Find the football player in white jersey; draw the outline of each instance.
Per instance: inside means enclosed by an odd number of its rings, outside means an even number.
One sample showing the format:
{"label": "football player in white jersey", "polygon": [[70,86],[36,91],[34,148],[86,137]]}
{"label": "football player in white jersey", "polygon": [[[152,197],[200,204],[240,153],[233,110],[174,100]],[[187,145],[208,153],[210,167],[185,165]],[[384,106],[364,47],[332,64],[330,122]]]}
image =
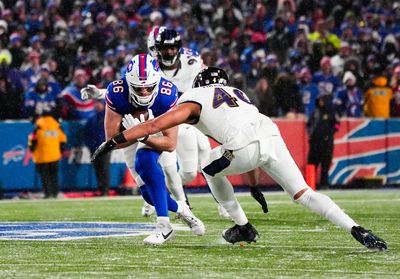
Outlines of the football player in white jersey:
{"label": "football player in white jersey", "polygon": [[[178,88],[180,95],[191,89],[194,80],[199,72],[206,67],[198,53],[190,49],[183,48],[180,36],[175,30],[162,27],[155,27],[150,34],[148,38],[148,48],[151,53],[156,56],[164,77],[172,81]],[[183,184],[191,181],[196,177],[202,162],[208,156],[211,149],[208,138],[197,129],[187,124],[182,124],[179,128],[177,151],[181,177]],[[268,209],[266,201],[261,191],[257,186],[256,173],[252,171],[248,173],[250,183],[251,195],[259,202],[262,207],[264,212],[267,213]],[[221,216],[228,217],[222,206],[218,208]]]}
{"label": "football player in white jersey", "polygon": [[221,145],[213,149],[209,157],[202,164],[202,171],[207,180],[214,195],[218,202],[224,206],[236,224],[222,233],[223,238],[230,243],[242,241],[253,242],[258,238],[258,232],[249,222],[234,194],[233,188],[226,175],[238,174],[247,172],[258,167],[278,182],[294,201],[322,216],[351,234],[356,240],[369,249],[383,251],[388,249],[385,241],[359,225],[339,208],[329,197],[321,193],[313,191],[306,183],[300,171],[291,156],[281,136],[277,125],[268,117],[260,113],[256,107],[252,105],[245,93],[236,88],[227,86],[228,78],[224,70],[214,67],[209,67],[201,72],[194,81],[193,88],[179,98],[177,106],[160,116],[149,121],[144,122],[115,136],[97,149],[91,160],[96,160],[119,145],[129,143],[135,143],[137,139],[151,135],[165,129],[184,123],[194,125],[201,131],[217,140]]}

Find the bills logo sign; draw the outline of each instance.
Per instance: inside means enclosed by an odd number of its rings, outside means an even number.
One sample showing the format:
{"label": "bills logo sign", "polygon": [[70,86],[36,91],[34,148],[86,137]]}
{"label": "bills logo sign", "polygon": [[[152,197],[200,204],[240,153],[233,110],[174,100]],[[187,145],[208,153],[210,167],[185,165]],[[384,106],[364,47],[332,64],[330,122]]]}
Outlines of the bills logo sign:
{"label": "bills logo sign", "polygon": [[[137,236],[143,236],[148,235],[155,230],[155,224],[141,223],[106,223],[76,222],[0,222],[0,240],[32,240],[36,241],[55,240],[59,240],[63,241],[90,238],[118,237]],[[189,228],[179,225],[173,225],[174,230],[189,230]]]}
{"label": "bills logo sign", "polygon": [[350,183],[355,177],[370,176],[380,176],[386,179],[386,183],[393,184],[400,182],[400,143],[400,126],[399,121],[391,120],[349,120],[342,122],[342,126],[335,138],[335,145],[334,156],[329,173],[329,179],[332,184],[345,184]]}
{"label": "bills logo sign", "polygon": [[7,165],[11,162],[17,162],[22,161],[25,155],[25,148],[21,145],[16,145],[10,150],[4,152],[2,158],[3,156],[3,165]]}

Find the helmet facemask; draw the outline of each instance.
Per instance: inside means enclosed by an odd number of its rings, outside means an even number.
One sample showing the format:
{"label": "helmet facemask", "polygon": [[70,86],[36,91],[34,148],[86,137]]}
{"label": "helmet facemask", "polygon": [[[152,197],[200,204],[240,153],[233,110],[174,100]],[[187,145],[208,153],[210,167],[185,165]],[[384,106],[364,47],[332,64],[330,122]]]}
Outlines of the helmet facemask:
{"label": "helmet facemask", "polygon": [[[178,59],[179,61],[180,53],[180,49],[176,46],[165,46],[167,47],[163,47],[157,51],[157,57],[161,62],[164,65],[168,67],[173,66]],[[169,50],[172,49],[174,50]],[[170,54],[173,53],[175,54]]]}
{"label": "helmet facemask", "polygon": [[182,46],[182,41],[180,36],[175,30],[171,29],[161,29],[155,39],[155,47],[157,54],[157,58],[163,65],[168,67],[172,66],[179,60],[180,54],[180,49]]}
{"label": "helmet facemask", "polygon": [[151,86],[143,86],[143,87],[132,85],[134,84],[129,84],[129,94],[132,100],[137,104],[141,106],[151,106],[154,101],[157,94],[158,89],[157,84],[155,84]]}

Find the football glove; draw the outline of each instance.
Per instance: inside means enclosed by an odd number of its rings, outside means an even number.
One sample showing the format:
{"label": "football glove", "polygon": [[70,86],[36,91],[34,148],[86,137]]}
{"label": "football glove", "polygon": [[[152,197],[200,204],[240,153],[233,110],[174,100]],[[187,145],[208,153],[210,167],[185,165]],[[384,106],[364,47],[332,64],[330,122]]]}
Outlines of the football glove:
{"label": "football glove", "polygon": [[[139,119],[138,118],[134,118],[131,114],[125,114],[122,120],[122,124],[123,126],[126,130],[131,128],[137,125],[146,121],[145,118],[144,114],[140,114]],[[149,113],[148,120],[150,120],[154,118],[154,117],[153,113],[151,109],[149,109],[148,112]],[[136,139],[139,141],[142,141],[146,139],[146,137],[147,136]]]}
{"label": "football glove", "polygon": [[114,140],[111,140],[104,142],[96,149],[91,158],[91,162],[99,161],[100,160],[118,144],[113,141]]}
{"label": "football glove", "polygon": [[95,85],[89,84],[88,85],[80,90],[81,98],[83,100],[91,99],[95,99],[99,97],[101,94],[100,95],[100,91]]}

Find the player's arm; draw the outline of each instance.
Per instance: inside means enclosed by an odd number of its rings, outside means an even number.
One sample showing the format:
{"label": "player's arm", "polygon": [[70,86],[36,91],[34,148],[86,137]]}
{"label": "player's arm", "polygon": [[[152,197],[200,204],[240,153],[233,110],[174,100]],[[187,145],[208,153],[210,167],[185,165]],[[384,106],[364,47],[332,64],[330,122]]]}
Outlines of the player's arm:
{"label": "player's arm", "polygon": [[146,140],[142,141],[142,142],[156,150],[161,151],[165,151],[172,152],[176,147],[178,131],[178,127],[171,127],[173,128],[166,129],[162,131],[163,136],[159,137],[148,137]]}
{"label": "player's arm", "polygon": [[140,124],[131,129],[129,129],[123,132],[124,137],[128,141],[136,141],[137,138],[145,137],[156,133],[165,130],[169,129],[183,123],[193,124],[197,120],[200,115],[201,108],[199,104],[187,102],[178,105],[167,112],[154,119]]}
{"label": "player's arm", "polygon": [[[160,131],[164,131],[183,123],[193,124],[200,118],[201,106],[196,103],[187,102],[180,104],[169,111],[153,119],[137,125],[132,128],[118,134],[102,144],[96,151],[93,156],[92,161],[96,160],[115,148],[120,148],[126,145],[132,144],[140,138],[147,137]],[[106,118],[107,116],[107,110],[106,112]]]}
{"label": "player's arm", "polygon": [[[119,133],[121,124],[122,116],[112,110],[107,106],[106,105],[104,124],[106,140],[109,140],[114,136]],[[121,144],[118,148],[123,148],[129,145],[128,143],[123,143],[125,144]]]}
{"label": "player's arm", "polygon": [[117,113],[112,110],[107,106],[106,105],[104,124],[106,140],[108,140],[113,136],[117,134],[120,130],[120,128],[122,117],[121,115]]}

